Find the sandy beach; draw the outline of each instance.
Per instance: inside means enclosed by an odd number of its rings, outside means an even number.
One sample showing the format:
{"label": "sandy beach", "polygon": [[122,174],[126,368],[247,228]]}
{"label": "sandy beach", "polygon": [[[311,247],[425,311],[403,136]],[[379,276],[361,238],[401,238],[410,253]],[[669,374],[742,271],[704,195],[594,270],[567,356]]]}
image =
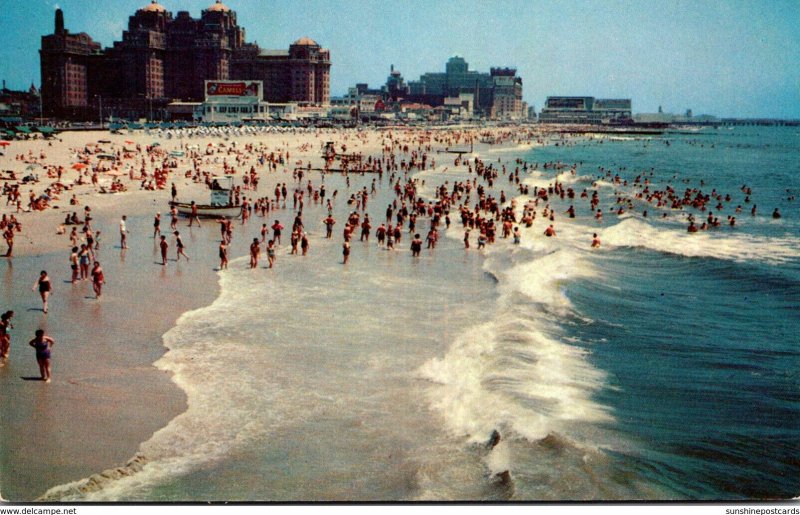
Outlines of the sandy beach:
{"label": "sandy beach", "polygon": [[[207,201],[207,185],[186,176],[193,166],[204,173],[221,174],[230,165],[240,185],[242,173],[252,166],[259,172],[259,192],[244,190],[245,197],[271,196],[276,183],[295,185],[291,172],[296,167],[323,167],[322,148],[327,141],[335,141],[339,151],[377,156],[388,137],[380,131],[303,131],[250,135],[171,138],[155,133],[111,134],[104,132],[62,132],[56,140],[14,141],[0,159],[0,170],[15,172],[17,179],[34,173],[40,181],[20,185],[22,212],[14,205],[0,206],[0,213],[16,216],[23,228],[15,237],[14,257],[4,259],[4,285],[0,307],[16,311],[10,358],[0,371],[4,392],[2,404],[4,427],[0,444],[0,491],[5,499],[34,500],[50,487],[102,473],[107,475],[137,456],[139,445],[186,408],[184,393],[171,382],[171,375],[151,366],[164,353],[161,337],[182,313],[210,304],[218,294],[216,245],[219,237],[218,224],[208,220],[201,229],[186,227],[186,218],[178,222],[192,261],[158,266],[160,259],[152,233],[153,215],[160,211],[164,233],[168,235],[170,183],[176,184],[179,200]],[[102,262],[107,279],[103,300],[94,299],[89,282],[69,283],[69,228],[59,229],[66,215],[75,212],[82,218],[85,206],[90,206],[94,231],[101,230],[97,260]],[[27,343],[36,328],[43,328],[55,339],[53,384],[38,382],[35,362]],[[48,270],[55,284],[48,315],[42,313],[37,293],[29,291],[40,270]],[[141,170],[151,175],[158,164],[157,158],[173,162],[164,189],[142,189]],[[247,254],[248,232],[256,233],[262,219],[257,216],[230,246],[231,259]],[[26,211],[28,199],[46,193],[52,197],[46,210]],[[128,217],[129,249],[120,249],[118,223],[123,214]],[[272,169],[256,161],[257,155],[289,155]],[[55,166],[64,167],[60,183],[70,188],[54,196]],[[280,216],[287,225],[293,215],[290,207],[270,214],[268,220]],[[101,194],[98,189],[109,189],[111,181],[119,181],[128,191]],[[116,154],[119,158],[111,165],[96,158],[97,154]],[[196,152],[196,158],[168,156],[169,151]],[[160,153],[151,160],[145,150],[153,143]],[[92,185],[91,174],[99,165],[98,185]],[[242,151],[246,145],[258,146],[258,150]],[[309,178],[316,183],[320,174],[312,173]],[[83,161],[88,167],[72,166]]]}
{"label": "sandy beach", "polygon": [[[89,183],[64,192],[44,211],[17,213],[15,206],[2,206],[2,213],[15,213],[23,228],[15,239],[14,258],[4,258],[2,308],[16,310],[10,359],[0,370],[3,385],[2,408],[3,430],[0,443],[0,493],[9,500],[31,500],[42,494],[47,488],[121,466],[136,455],[139,444],[185,409],[185,395],[170,381],[170,375],[152,368],[152,363],[165,351],[160,338],[183,312],[208,304],[217,296],[215,242],[219,237],[215,222],[185,234],[193,262],[158,268],[152,236],[152,218],[160,210],[167,235],[169,190],[142,191],[138,181],[128,179],[127,173],[121,179],[129,191],[102,195]],[[39,164],[65,166],[62,183],[72,185],[81,172],[70,167],[77,162],[76,151],[100,140],[113,142],[98,144],[106,151],[160,141],[166,149],[180,148],[180,144],[226,144],[221,137],[190,142],[169,141],[145,134],[112,135],[106,132],[62,132],[58,141],[35,140],[14,142],[0,159],[0,170],[14,170],[20,178],[32,171],[39,176],[40,182],[22,186],[23,195],[40,195],[57,179],[47,178],[41,165],[26,171],[30,163],[15,159],[16,155],[34,156]],[[91,206],[94,230],[101,229],[99,258],[109,279],[103,301],[95,301],[89,284],[69,285],[69,236],[56,232],[67,213],[77,212],[82,216],[84,206]],[[39,373],[27,342],[39,326],[55,338],[53,383],[47,386],[35,380]],[[169,178],[179,188],[179,199],[208,200],[207,188],[183,177],[183,171],[190,168],[186,160]],[[50,313],[43,315],[37,295],[29,290],[40,269],[50,270],[54,284]],[[285,147],[284,141],[291,141],[292,153],[299,157],[304,138],[276,135],[266,139],[272,149]],[[127,215],[131,247],[125,252],[119,248],[118,222],[123,214]],[[246,252],[245,239],[239,238],[231,249],[232,258]],[[286,181],[288,166],[271,176]],[[119,168],[128,172],[136,159],[128,159]],[[211,163],[203,169],[220,170],[219,163]],[[267,193],[275,180],[262,183]],[[68,204],[73,193],[80,204]],[[101,184],[108,184],[108,175],[102,174]],[[179,230],[184,228],[187,220],[181,219]]]}

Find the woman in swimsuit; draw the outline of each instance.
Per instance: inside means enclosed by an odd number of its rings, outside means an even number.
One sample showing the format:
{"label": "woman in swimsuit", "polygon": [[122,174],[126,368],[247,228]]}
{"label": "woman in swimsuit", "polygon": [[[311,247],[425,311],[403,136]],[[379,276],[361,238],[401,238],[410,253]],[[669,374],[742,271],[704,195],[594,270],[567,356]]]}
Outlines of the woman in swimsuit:
{"label": "woman in swimsuit", "polygon": [[51,349],[55,342],[52,338],[44,335],[44,330],[38,329],[35,333],[35,338],[30,341],[29,345],[33,347],[36,351],[36,357],[39,367],[42,380],[49,383],[51,378],[50,362],[51,354]]}
{"label": "woman in swimsuit", "polygon": [[91,274],[92,278],[93,288],[98,300],[101,296],[102,292],[102,287],[104,283],[104,274],[99,262],[95,261]]}
{"label": "woman in swimsuit", "polygon": [[267,255],[269,264],[269,268],[273,268],[273,267],[275,260],[276,255],[275,252],[275,245],[274,240],[269,240],[268,242],[267,251]]}
{"label": "woman in swimsuit", "polygon": [[177,251],[176,260],[177,262],[182,254],[189,262],[189,257],[185,254],[184,247],[182,240],[178,231],[175,231],[174,234],[176,238],[176,243]]}
{"label": "woman in swimsuit", "polygon": [[43,311],[45,314],[48,313],[48,299],[52,290],[50,279],[46,271],[42,270],[40,276],[32,288],[32,291],[34,291],[38,288],[43,304]]}
{"label": "woman in swimsuit", "polygon": [[89,276],[89,267],[91,259],[91,249],[88,248],[86,244],[81,244],[81,247],[78,253],[79,261],[80,279],[83,280],[87,279]]}

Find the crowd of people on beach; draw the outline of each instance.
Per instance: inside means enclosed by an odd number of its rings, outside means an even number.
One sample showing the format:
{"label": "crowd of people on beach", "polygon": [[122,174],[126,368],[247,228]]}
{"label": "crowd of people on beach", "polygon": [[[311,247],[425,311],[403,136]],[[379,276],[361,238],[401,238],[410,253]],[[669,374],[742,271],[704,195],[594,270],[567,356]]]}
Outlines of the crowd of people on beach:
{"label": "crowd of people on beach", "polygon": [[[45,170],[58,181],[39,198],[30,190],[28,211],[36,211],[41,200],[49,201],[65,191],[88,182],[100,193],[98,174],[103,170],[115,171],[143,190],[166,190],[170,177],[180,177],[216,191],[221,187],[210,170],[216,168],[242,179],[230,192],[229,204],[239,208],[237,224],[247,228],[255,216],[262,219],[249,247],[249,269],[259,269],[262,254],[267,256],[266,268],[275,268],[284,230],[279,215],[291,208],[292,218],[288,255],[308,256],[312,241],[304,219],[308,206],[322,209],[328,214],[318,222],[325,227],[325,239],[333,239],[338,191],[327,192],[324,177],[340,172],[348,191],[341,243],[343,266],[351,262],[355,232],[359,230],[359,244],[368,246],[374,233],[375,244],[388,250],[398,250],[406,233],[411,258],[418,259],[424,247],[434,253],[442,231],[450,230],[455,216],[460,220],[464,248],[481,250],[503,238],[520,245],[524,228],[530,229],[538,217],[546,222],[542,237],[557,238],[556,226],[562,214],[569,220],[579,216],[604,224],[599,185],[610,185],[614,191],[607,213],[619,216],[632,212],[646,219],[653,209],[664,219],[674,212],[686,212],[689,233],[722,227],[719,213],[736,205],[724,224],[734,228],[744,207],[734,201],[734,195],[701,185],[680,190],[669,181],[659,186],[654,171],[636,173],[631,179],[621,177],[627,170],[613,171],[600,166],[589,187],[578,190],[564,183],[565,177],[575,177],[582,163],[530,163],[519,158],[515,162],[493,161],[456,148],[488,141],[493,145],[544,142],[545,134],[530,130],[482,132],[478,130],[406,131],[380,133],[381,145],[377,155],[347,151],[347,140],[319,143],[323,164],[314,168],[312,159],[291,161],[290,144],[271,150],[265,144],[222,142],[203,148],[187,145],[188,155],[180,157],[158,145],[140,146],[127,141],[110,162],[75,168],[79,177],[70,184],[62,183],[65,167],[50,165]],[[92,209],[86,205],[80,218],[76,210],[67,215],[57,231],[69,238],[71,284],[90,280],[97,300],[101,299],[106,278],[97,257],[101,232],[93,227]],[[178,227],[178,211],[174,203],[169,210],[171,239],[162,232],[161,212],[154,215],[152,237],[161,255],[160,266],[167,266],[170,247],[175,249],[175,261],[191,261]],[[235,223],[229,218],[219,219],[218,270],[227,270]],[[50,381],[50,353],[54,340],[39,331],[30,343],[35,348],[42,380]],[[14,236],[23,230],[15,214],[3,214],[0,227],[8,247],[6,257],[13,257]],[[6,311],[0,320],[0,359],[7,360],[13,311]],[[47,314],[52,281],[44,269],[32,287],[40,295],[43,314]],[[435,171],[446,175],[451,168],[463,178],[429,186],[419,172]],[[290,181],[279,180],[267,195],[259,195],[259,183],[293,167]],[[22,213],[19,185],[3,187],[9,205]],[[533,172],[551,175],[547,186],[532,186],[524,179]],[[128,248],[127,215],[119,220],[119,249]],[[757,211],[751,188],[744,184],[740,192],[754,217]],[[187,226],[203,228],[196,204],[192,201]],[[100,147],[88,145],[76,151],[87,163]],[[384,208],[373,205],[381,187],[392,199]],[[586,245],[595,250],[602,245],[597,232],[592,232]],[[435,153],[453,157],[446,167],[434,157]],[[364,133],[352,134],[357,143],[365,143],[370,137]],[[298,152],[313,152],[312,143],[305,142]],[[174,181],[168,193],[174,202],[178,195]],[[134,162],[125,173],[122,168],[123,157]],[[69,207],[80,205],[73,194]],[[782,216],[776,207],[773,218]],[[697,225],[701,213],[706,220]],[[31,156],[38,164],[45,160]]]}

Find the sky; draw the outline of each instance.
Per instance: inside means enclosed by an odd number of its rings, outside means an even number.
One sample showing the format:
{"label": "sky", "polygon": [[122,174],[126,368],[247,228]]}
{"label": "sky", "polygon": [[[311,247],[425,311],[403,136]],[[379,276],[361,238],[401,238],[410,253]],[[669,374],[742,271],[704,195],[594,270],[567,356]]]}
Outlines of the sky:
{"label": "sky", "polygon": [[[634,113],[653,113],[661,106],[664,112],[706,114],[724,117],[760,117],[800,119],[800,0],[657,0],[580,0],[558,1],[522,0],[224,0],[237,14],[239,25],[245,28],[246,40],[270,49],[285,49],[301,36],[309,36],[331,52],[331,96],[340,96],[356,83],[368,82],[372,88],[384,84],[392,64],[407,80],[417,80],[422,73],[444,71],[445,61],[455,54],[464,57],[473,71],[488,72],[492,66],[514,66],[523,80],[523,99],[540,110],[547,96],[577,95],[601,98],[632,98]],[[39,51],[41,35],[53,33],[55,7],[62,8],[69,32],[85,32],[105,47],[121,39],[129,17],[150,0],[0,0],[0,76],[12,90],[40,84]],[[216,0],[160,0],[173,14],[186,9],[195,18]]]}

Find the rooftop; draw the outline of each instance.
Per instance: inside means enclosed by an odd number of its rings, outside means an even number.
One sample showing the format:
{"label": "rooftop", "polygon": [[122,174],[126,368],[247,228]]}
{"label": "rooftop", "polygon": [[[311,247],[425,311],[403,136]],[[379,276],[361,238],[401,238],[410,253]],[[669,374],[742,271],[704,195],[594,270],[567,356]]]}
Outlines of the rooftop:
{"label": "rooftop", "polygon": [[215,4],[209,7],[206,11],[211,12],[229,12],[232,10],[220,1],[222,0],[216,0]]}
{"label": "rooftop", "polygon": [[144,7],[140,9],[140,11],[149,12],[166,12],[166,9],[155,0],[152,0],[151,3]]}

